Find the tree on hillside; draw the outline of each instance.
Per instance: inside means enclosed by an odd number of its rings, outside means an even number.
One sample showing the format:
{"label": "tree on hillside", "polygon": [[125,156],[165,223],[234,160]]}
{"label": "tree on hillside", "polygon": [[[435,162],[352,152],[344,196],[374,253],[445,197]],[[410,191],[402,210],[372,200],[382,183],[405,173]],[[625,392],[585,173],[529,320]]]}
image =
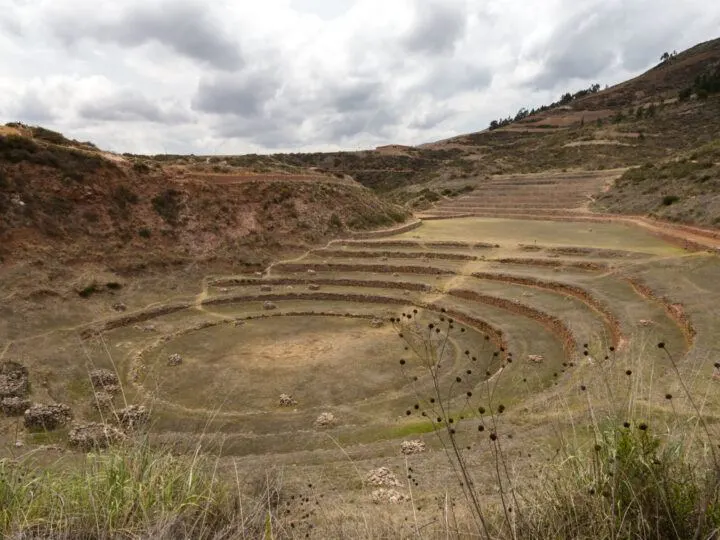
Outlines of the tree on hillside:
{"label": "tree on hillside", "polygon": [[667,52],[665,52],[661,55],[660,60],[662,63],[667,62],[670,58],[670,54]]}

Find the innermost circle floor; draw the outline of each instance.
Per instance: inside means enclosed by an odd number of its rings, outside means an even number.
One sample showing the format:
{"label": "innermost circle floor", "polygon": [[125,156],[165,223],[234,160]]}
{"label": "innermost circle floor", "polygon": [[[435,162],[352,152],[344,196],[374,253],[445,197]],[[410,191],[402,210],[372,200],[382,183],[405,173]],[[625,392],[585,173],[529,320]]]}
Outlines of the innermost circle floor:
{"label": "innermost circle floor", "polygon": [[[186,333],[162,345],[147,356],[149,373],[144,382],[147,391],[157,393],[161,399],[192,409],[241,413],[275,410],[280,393],[292,394],[301,408],[341,405],[371,398],[380,393],[401,388],[408,383],[399,371],[398,363],[405,346],[390,324],[374,329],[366,318],[322,316],[278,316],[246,321],[241,327],[223,324]],[[179,366],[167,366],[167,359],[174,353],[180,354],[183,360]]]}

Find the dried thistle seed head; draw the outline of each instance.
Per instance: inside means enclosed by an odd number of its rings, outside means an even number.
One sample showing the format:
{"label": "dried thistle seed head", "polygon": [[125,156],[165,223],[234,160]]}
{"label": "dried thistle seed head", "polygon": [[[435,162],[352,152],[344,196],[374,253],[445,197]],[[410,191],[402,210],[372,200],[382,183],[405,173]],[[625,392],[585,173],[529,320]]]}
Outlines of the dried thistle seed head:
{"label": "dried thistle seed head", "polygon": [[638,429],[640,429],[642,431],[647,431],[648,427],[648,425],[644,422],[643,422],[639,424]]}
{"label": "dried thistle seed head", "polygon": [[629,370],[626,370],[625,374],[628,376],[632,375],[632,370],[628,369]]}
{"label": "dried thistle seed head", "polygon": [[658,342],[658,348],[663,349],[665,348],[665,344],[664,342],[660,342],[659,344]]}
{"label": "dried thistle seed head", "polygon": [[498,413],[502,414],[505,410],[505,406],[501,404],[498,407]]}
{"label": "dried thistle seed head", "polygon": [[630,422],[626,421],[623,423],[623,427],[628,428],[630,428],[631,425]]}
{"label": "dried thistle seed head", "polygon": [[478,409],[478,411],[481,415],[484,414],[485,414],[486,410],[484,407],[480,406]]}
{"label": "dried thistle seed head", "polygon": [[404,359],[402,359],[399,361],[400,365],[404,365],[406,364],[406,360]]}
{"label": "dried thistle seed head", "polygon": [[480,432],[484,432],[485,430],[485,426],[481,424],[481,425],[478,426],[478,431]]}
{"label": "dried thistle seed head", "polygon": [[491,441],[495,441],[497,440],[497,436],[494,432],[490,434],[490,437]]}
{"label": "dried thistle seed head", "polygon": [[667,400],[671,400],[673,398],[672,394],[668,393],[665,395],[665,399]]}

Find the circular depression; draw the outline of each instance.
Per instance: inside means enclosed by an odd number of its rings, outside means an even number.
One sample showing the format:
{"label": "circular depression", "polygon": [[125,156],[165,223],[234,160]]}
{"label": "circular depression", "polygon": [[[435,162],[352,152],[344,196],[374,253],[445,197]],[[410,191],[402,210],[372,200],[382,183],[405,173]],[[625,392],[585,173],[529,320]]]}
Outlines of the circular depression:
{"label": "circular depression", "polygon": [[[247,320],[240,326],[223,324],[192,330],[177,336],[145,353],[144,359],[147,370],[141,381],[147,392],[154,393],[163,401],[191,409],[228,412],[261,412],[276,407],[280,393],[291,394],[302,408],[336,406],[368,399],[386,392],[400,389],[409,383],[407,378],[399,376],[396,363],[404,351],[404,344],[390,323],[374,329],[366,317],[318,315],[276,316]],[[168,358],[175,353],[183,358],[179,366],[168,366]]]}

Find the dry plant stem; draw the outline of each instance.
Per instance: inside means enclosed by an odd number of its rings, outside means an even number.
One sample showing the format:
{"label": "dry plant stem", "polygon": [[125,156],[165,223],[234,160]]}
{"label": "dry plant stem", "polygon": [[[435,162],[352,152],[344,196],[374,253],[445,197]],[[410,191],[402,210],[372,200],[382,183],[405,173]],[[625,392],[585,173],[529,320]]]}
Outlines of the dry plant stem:
{"label": "dry plant stem", "polygon": [[[403,340],[409,345],[429,374],[433,385],[433,390],[441,412],[442,424],[450,442],[450,449],[448,449],[438,431],[434,431],[440,440],[456,475],[461,482],[463,491],[471,506],[473,518],[482,529],[486,537],[490,538],[489,532],[480,501],[474,488],[474,484],[452,428],[450,428],[450,416],[446,407],[450,402],[444,398],[440,385],[437,367],[442,361],[449,339],[449,325],[442,338],[439,357],[437,355],[436,348],[433,343],[432,334],[428,332],[428,339],[422,339],[426,354],[420,355],[405,336]],[[402,330],[399,335],[404,336]]]}

